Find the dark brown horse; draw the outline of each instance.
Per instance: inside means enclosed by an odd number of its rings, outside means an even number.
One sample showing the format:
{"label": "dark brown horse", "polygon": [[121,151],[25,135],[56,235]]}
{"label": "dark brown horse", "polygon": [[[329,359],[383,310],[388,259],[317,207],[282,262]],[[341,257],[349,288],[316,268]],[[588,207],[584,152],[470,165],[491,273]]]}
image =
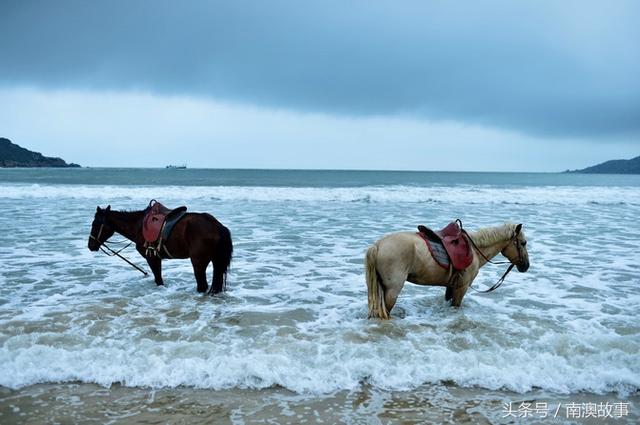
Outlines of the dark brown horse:
{"label": "dark brown horse", "polygon": [[[213,263],[214,270],[210,294],[218,293],[224,290],[226,283],[226,277],[233,251],[231,236],[229,230],[210,214],[204,213],[187,213],[173,228],[170,238],[165,244],[172,257],[182,259],[190,258],[193,266],[198,292],[206,292],[208,288],[206,272],[209,263]],[[95,251],[116,232],[135,243],[137,251],[146,259],[154,275],[156,284],[163,285],[161,270],[161,255],[147,255],[142,230],[143,219],[147,210],[133,211],[115,211],[108,206],[104,209],[97,208],[94,218],[88,243],[88,247],[91,251]]]}

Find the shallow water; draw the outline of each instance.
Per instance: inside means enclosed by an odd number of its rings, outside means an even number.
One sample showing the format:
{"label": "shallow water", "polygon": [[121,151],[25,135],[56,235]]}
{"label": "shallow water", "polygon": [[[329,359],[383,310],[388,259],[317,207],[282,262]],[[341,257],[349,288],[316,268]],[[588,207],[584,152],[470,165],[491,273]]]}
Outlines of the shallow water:
{"label": "shallow water", "polygon": [[536,391],[524,395],[506,391],[492,391],[479,388],[463,388],[448,384],[425,385],[410,391],[386,391],[366,384],[353,391],[344,390],[328,394],[298,394],[279,388],[261,389],[201,390],[183,387],[155,389],[115,386],[107,388],[91,384],[39,384],[17,391],[0,388],[0,421],[7,424],[74,423],[105,424],[128,423],[161,424],[333,424],[344,423],[367,424],[483,424],[502,423],[553,424],[637,424],[639,420],[640,397],[635,396],[622,400],[613,394],[597,395],[588,394],[560,395]]}
{"label": "shallow water", "polygon": [[[0,383],[12,397],[26,396],[38,384],[74,382],[165,390],[178,387],[237,392],[262,390],[266,396],[278,388],[309,400],[326,400],[336,394],[355,394],[365,391],[391,395],[425,388],[442,390],[442,381],[456,388],[475,388],[474,399],[483,391],[500,390],[507,394],[529,394],[536,391],[555,397],[587,394],[634,400],[640,387],[640,327],[637,322],[640,275],[640,180],[591,176],[569,185],[564,175],[477,175],[473,185],[465,174],[457,184],[454,173],[438,176],[392,175],[389,185],[381,184],[386,173],[376,173],[367,186],[367,174],[355,174],[342,185],[334,174],[324,187],[325,174],[308,172],[303,182],[295,172],[265,173],[268,186],[236,169],[231,177],[246,184],[241,186],[220,185],[219,172],[199,175],[200,186],[187,185],[188,175],[181,176],[174,187],[139,184],[149,170],[100,170],[108,185],[64,174],[66,170],[13,170],[10,178],[0,170],[0,228],[4,229],[0,244]],[[469,230],[510,221],[524,223],[532,266],[527,274],[512,273],[503,287],[490,295],[468,294],[459,310],[445,304],[443,289],[405,285],[390,322],[368,321],[362,257],[367,246],[387,232],[415,229],[416,224],[440,226],[459,216]],[[226,294],[213,298],[197,294],[190,262],[181,260],[163,262],[166,287],[159,287],[119,260],[87,251],[86,245],[95,206],[110,203],[114,209],[142,209],[151,197],[171,206],[186,204],[193,211],[209,211],[232,230],[235,252]],[[504,268],[486,266],[475,281],[478,288],[493,284]],[[129,257],[141,265],[145,262],[132,250]],[[261,409],[275,408],[267,400]],[[488,407],[478,410],[490,416]],[[7,411],[6,397],[0,404]]]}

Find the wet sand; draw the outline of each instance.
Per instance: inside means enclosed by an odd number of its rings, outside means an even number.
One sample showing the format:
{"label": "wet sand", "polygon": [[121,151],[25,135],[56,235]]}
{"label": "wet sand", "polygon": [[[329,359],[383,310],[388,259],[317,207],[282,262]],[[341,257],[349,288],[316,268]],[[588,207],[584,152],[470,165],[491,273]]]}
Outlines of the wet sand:
{"label": "wet sand", "polygon": [[[640,422],[640,393],[622,399],[616,394],[595,395],[587,394],[557,395],[541,392],[525,394],[460,387],[445,384],[424,386],[412,391],[386,391],[366,385],[352,391],[343,391],[328,395],[299,395],[280,388],[257,390],[232,389],[215,391],[186,388],[160,389],[131,388],[118,385],[107,388],[91,384],[70,383],[66,384],[42,384],[15,390],[0,387],[0,424],[115,424],[119,423],[172,424],[418,424],[426,423],[485,424],[519,423],[534,424],[603,424],[607,423],[635,424]],[[629,410],[625,415],[613,408],[607,412],[601,411],[601,417],[585,417],[585,403],[606,404]],[[524,418],[523,403],[531,403],[532,409]],[[543,418],[545,405],[548,413]]]}

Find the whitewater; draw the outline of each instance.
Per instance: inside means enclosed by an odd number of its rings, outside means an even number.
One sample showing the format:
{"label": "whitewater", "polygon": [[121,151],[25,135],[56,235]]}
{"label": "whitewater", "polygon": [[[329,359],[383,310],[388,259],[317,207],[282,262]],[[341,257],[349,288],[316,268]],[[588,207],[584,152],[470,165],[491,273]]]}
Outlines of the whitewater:
{"label": "whitewater", "polygon": [[[0,386],[15,390],[37,384],[74,382],[160,389],[180,387],[217,390],[283,388],[297,394],[326,394],[368,386],[381,390],[405,391],[436,383],[519,393],[541,390],[559,394],[615,393],[624,398],[640,389],[640,327],[638,323],[640,271],[640,189],[622,179],[614,185],[526,184],[441,183],[424,185],[398,182],[322,187],[322,182],[269,185],[219,185],[216,181],[199,185],[98,184],[0,181]],[[389,322],[367,320],[363,259],[366,248],[385,233],[415,229],[418,223],[440,228],[457,217],[471,230],[511,221],[525,224],[531,267],[527,274],[512,273],[503,287],[487,296],[470,292],[460,308],[452,308],[444,301],[444,289],[406,285]],[[188,205],[190,211],[209,211],[232,231],[235,251],[225,295],[213,297],[198,295],[189,260],[164,261],[165,287],[159,287],[120,260],[91,252],[86,247],[95,206],[142,210],[152,197],[170,206]],[[483,267],[474,285],[479,289],[492,285],[504,271],[502,266]],[[147,266],[132,248],[124,254],[139,265]]]}

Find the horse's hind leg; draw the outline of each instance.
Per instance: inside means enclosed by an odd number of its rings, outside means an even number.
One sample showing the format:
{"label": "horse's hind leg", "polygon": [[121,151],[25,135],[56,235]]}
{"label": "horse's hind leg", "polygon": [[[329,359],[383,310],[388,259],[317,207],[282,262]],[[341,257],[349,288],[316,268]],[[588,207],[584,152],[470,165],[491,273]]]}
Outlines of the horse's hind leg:
{"label": "horse's hind leg", "polygon": [[194,272],[194,274],[197,284],[197,291],[201,293],[206,292],[208,288],[208,285],[206,275],[206,270],[209,263],[207,260],[207,262],[196,260],[192,258],[191,260]]}
{"label": "horse's hind leg", "polygon": [[390,313],[392,309],[395,305],[400,292],[404,285],[404,282],[399,285],[393,285],[390,289],[388,286],[385,290],[385,305],[388,312]]}
{"label": "horse's hind leg", "polygon": [[391,312],[396,303],[398,297],[400,293],[404,286],[407,276],[403,273],[393,273],[391,276],[383,277],[382,282],[384,289],[384,299],[387,312]]}
{"label": "horse's hind leg", "polygon": [[209,292],[211,294],[215,294],[223,292],[224,288],[224,278],[225,278],[222,265],[218,264],[214,260],[214,268],[212,281],[212,285]]}

